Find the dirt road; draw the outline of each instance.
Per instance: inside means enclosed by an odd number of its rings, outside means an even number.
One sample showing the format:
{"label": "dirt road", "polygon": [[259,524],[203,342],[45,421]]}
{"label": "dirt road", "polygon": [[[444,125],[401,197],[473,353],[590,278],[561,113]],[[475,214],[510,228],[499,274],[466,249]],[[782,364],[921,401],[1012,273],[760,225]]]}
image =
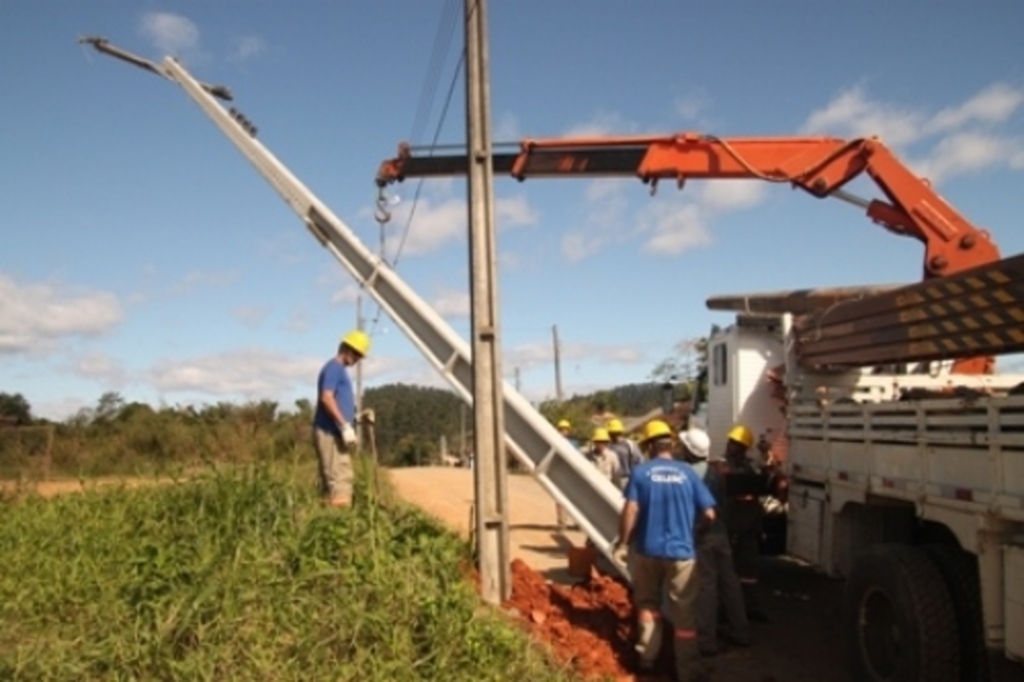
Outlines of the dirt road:
{"label": "dirt road", "polygon": [[[568,575],[566,551],[571,544],[579,545],[585,540],[581,533],[560,534],[556,529],[554,504],[537,482],[527,475],[509,476],[511,554],[525,565],[514,565],[514,593],[510,608],[538,638],[547,643],[566,660],[574,661],[581,672],[627,679],[634,665],[628,592],[625,586],[603,577],[584,585]],[[827,577],[794,560],[779,558],[762,561],[761,601],[771,622],[753,625],[754,644],[750,647],[726,649],[711,661],[715,682],[853,682],[848,674],[841,625],[842,581]],[[441,468],[394,469],[388,472],[398,494],[463,534],[468,533],[473,492],[472,472],[464,469]],[[1024,680],[1024,667],[1001,660],[996,663],[995,682]]]}
{"label": "dirt road", "polygon": [[68,479],[20,482],[14,481],[0,481],[0,493],[11,494],[28,494],[37,495],[44,498],[49,498],[61,495],[105,488],[131,488],[170,483],[175,479],[124,476],[126,477],[110,477],[83,479]]}
{"label": "dirt road", "polygon": [[[792,682],[850,682],[844,671],[843,646],[839,628],[840,584],[793,561],[773,560],[764,564],[763,603],[772,623],[754,626],[755,645],[749,648],[724,650],[713,661],[715,680],[722,682],[766,682],[773,680]],[[509,480],[512,556],[519,559],[557,585],[570,585],[574,580],[568,575],[566,552],[569,543],[581,544],[585,537],[580,533],[561,534],[556,530],[554,505],[540,485],[527,475],[512,475]],[[471,471],[451,468],[392,469],[389,474],[399,495],[465,535],[468,529],[473,488]],[[627,642],[611,642],[611,648],[621,667],[620,672],[628,672],[633,664]],[[604,623],[601,631],[628,631],[630,623]],[[592,626],[594,620],[570,617],[577,625]],[[612,609],[603,609],[609,619],[617,618]]]}
{"label": "dirt road", "polygon": [[[555,505],[543,488],[530,476],[512,474],[509,478],[510,518],[510,540],[513,558],[518,558],[550,580],[565,583],[571,582],[567,567],[567,550],[574,544],[580,547],[586,539],[582,532],[570,531],[559,533],[556,526]],[[465,537],[469,536],[473,490],[472,470],[447,467],[390,469],[388,474],[399,496],[432,515]]]}

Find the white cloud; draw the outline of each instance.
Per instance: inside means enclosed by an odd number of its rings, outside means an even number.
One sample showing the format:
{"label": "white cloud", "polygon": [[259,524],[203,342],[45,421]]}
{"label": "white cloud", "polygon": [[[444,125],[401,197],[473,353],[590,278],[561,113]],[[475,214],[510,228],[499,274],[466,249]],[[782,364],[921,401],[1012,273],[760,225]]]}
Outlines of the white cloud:
{"label": "white cloud", "polygon": [[603,137],[611,135],[621,136],[636,132],[637,126],[628,122],[617,112],[602,111],[597,113],[593,119],[572,126],[564,132],[563,137]]}
{"label": "white cloud", "polygon": [[710,245],[713,240],[710,226],[716,218],[728,212],[749,209],[761,203],[767,195],[763,183],[739,181],[710,181],[692,193],[678,193],[650,198],[637,211],[631,211],[627,196],[637,192],[636,181],[600,180],[590,184],[586,191],[587,211],[581,226],[564,234],[562,240],[562,253],[571,261],[577,261],[593,255],[608,247],[633,242],[639,235],[643,252],[659,255],[677,255],[686,251]]}
{"label": "white cloud", "polygon": [[[571,342],[560,344],[560,361],[567,363],[577,363],[587,361],[594,361],[604,363],[635,364],[645,361],[644,353],[633,345],[605,345],[590,343],[576,343]],[[517,367],[522,371],[553,364],[554,356],[552,344],[538,342],[518,345],[512,348],[504,349],[503,364],[509,369]]]}
{"label": "white cloud", "polygon": [[65,397],[63,398],[46,401],[33,402],[32,407],[32,412],[33,416],[48,419],[54,421],[63,421],[73,416],[81,410],[90,406],[84,399],[73,397]]}
{"label": "white cloud", "polygon": [[[448,198],[438,199],[421,196],[410,224],[409,217],[412,207],[411,202],[401,204],[392,212],[392,219],[387,228],[387,253],[389,258],[393,258],[401,243],[401,256],[420,255],[432,252],[453,241],[465,241],[468,236],[468,212],[465,198]],[[502,231],[535,224],[538,217],[524,196],[496,198],[495,211],[498,228]],[[406,225],[411,227],[405,232]]]}
{"label": "white cloud", "polygon": [[922,113],[869,99],[862,86],[856,86],[842,92],[827,105],[811,114],[803,127],[804,131],[812,133],[829,133],[855,137],[879,136],[888,144],[895,146],[912,142],[920,137],[926,117]]}
{"label": "white cloud", "polygon": [[1015,88],[1000,82],[987,87],[962,103],[930,113],[923,109],[911,109],[871,99],[860,86],[845,90],[824,107],[809,116],[803,128],[804,132],[834,134],[846,137],[878,136],[905,158],[909,166],[936,183],[954,176],[999,166],[1018,168],[1024,165],[1024,140],[998,128],[1024,106],[1024,88]]}
{"label": "white cloud", "polygon": [[191,271],[187,273],[180,279],[171,285],[169,289],[172,294],[182,295],[190,293],[202,287],[213,287],[217,288],[224,287],[236,281],[239,276],[238,271]]}
{"label": "white cloud", "polygon": [[601,179],[590,182],[585,190],[586,204],[585,214],[580,227],[566,232],[562,238],[562,253],[571,262],[582,260],[607,248],[634,242],[639,235],[642,241],[642,252],[660,255],[677,255],[685,251],[710,245],[713,241],[711,227],[715,219],[728,212],[750,209],[762,203],[767,196],[766,183],[759,181],[730,180],[702,181],[691,191],[673,192],[671,185],[666,184],[663,191],[668,195],[648,198],[640,209],[632,210],[629,198],[633,195],[644,195],[644,190],[635,179]]}
{"label": "white cloud", "polygon": [[358,299],[362,292],[362,288],[352,282],[339,289],[335,290],[330,299],[331,304],[335,306],[349,305],[355,303]]}
{"label": "white cloud", "polygon": [[468,292],[453,290],[445,290],[433,298],[429,303],[438,314],[442,316],[455,317],[468,317],[470,314],[470,297]]}
{"label": "white cloud", "polygon": [[238,38],[232,40],[231,52],[228,57],[229,61],[239,62],[246,61],[261,54],[266,48],[265,42],[261,38],[254,36],[247,36]]}
{"label": "white cloud", "polygon": [[766,196],[767,183],[760,180],[711,180],[700,185],[698,197],[700,202],[712,210],[720,211],[741,210],[753,207],[761,203]]}
{"label": "white cloud", "polygon": [[140,31],[144,36],[151,40],[156,48],[163,53],[177,54],[193,50],[198,46],[199,38],[199,30],[195,23],[183,16],[164,12],[151,12],[144,15],[141,20]]}
{"label": "white cloud", "polygon": [[79,376],[91,379],[98,379],[109,386],[120,387],[127,383],[128,377],[124,367],[114,358],[102,352],[93,352],[80,355],[73,361],[71,370]]}
{"label": "white cloud", "polygon": [[494,142],[498,143],[509,142],[518,142],[522,135],[517,118],[513,113],[505,112],[499,116],[493,126],[494,130],[492,135]]}
{"label": "white cloud", "polygon": [[[622,193],[624,188],[628,185],[635,188],[637,182],[633,179],[606,179],[593,180],[586,186],[585,195],[588,202],[594,202],[607,201],[612,203],[619,211],[625,208],[626,202]],[[600,208],[601,214],[607,211],[608,205]]]}
{"label": "white cloud", "polygon": [[524,195],[514,197],[497,199],[495,207],[496,219],[500,230],[536,224],[537,217],[535,212]]}
{"label": "white cloud", "polygon": [[59,342],[77,337],[96,337],[108,332],[121,322],[124,316],[121,304],[113,294],[86,290],[54,282],[35,284],[20,284],[7,275],[0,274],[0,355],[48,351]]}
{"label": "white cloud", "polygon": [[1015,113],[1024,103],[1024,89],[1017,89],[1001,83],[997,83],[988,87],[961,105],[941,110],[928,123],[928,132],[940,132],[957,128],[972,122],[991,123],[1003,122]]}
{"label": "white cloud", "polygon": [[264,321],[267,315],[267,311],[265,307],[254,305],[238,306],[231,311],[231,316],[240,321],[242,324],[251,329],[258,328]]}
{"label": "white cloud", "polygon": [[937,143],[926,158],[916,164],[917,169],[925,176],[937,182],[946,177],[972,172],[994,165],[1005,158],[1012,165],[1012,158],[1006,158],[1007,152],[1006,141],[992,135],[978,132],[959,132],[946,137]]}
{"label": "white cloud", "polygon": [[642,220],[649,225],[650,236],[642,247],[645,252],[663,255],[674,255],[696,248],[709,245],[712,241],[708,227],[705,213],[699,205],[695,204],[676,205],[668,204],[652,205],[642,213]]}
{"label": "white cloud", "polygon": [[702,93],[692,93],[687,95],[677,98],[674,104],[675,111],[683,120],[690,121],[695,121],[707,107],[708,101],[707,97]]}
{"label": "white cloud", "polygon": [[292,309],[283,325],[283,329],[287,331],[300,333],[307,331],[312,327],[313,321],[313,317],[308,308],[305,304],[299,304]]}
{"label": "white cloud", "polygon": [[599,350],[600,357],[605,361],[610,363],[629,364],[636,364],[646,362],[646,354],[634,346],[608,346]]}
{"label": "white cloud", "polygon": [[1023,146],[1014,152],[1009,160],[1010,167],[1014,169],[1024,169],[1024,146]]}
{"label": "white cloud", "polygon": [[523,266],[524,262],[523,258],[519,254],[506,250],[499,250],[498,259],[499,267],[502,272],[507,272],[519,270]]}
{"label": "white cloud", "polygon": [[511,348],[503,347],[503,364],[507,367],[518,367],[522,370],[527,370],[534,367],[553,363],[554,352],[552,344],[540,343],[531,343],[516,346]]}
{"label": "white cloud", "polygon": [[[448,199],[437,202],[421,196],[410,224],[409,217],[412,206],[411,202],[403,203],[393,211],[392,220],[388,225],[387,244],[387,253],[392,258],[401,244],[401,252],[402,256],[422,254],[432,252],[447,242],[466,237],[467,211],[465,199]],[[409,224],[408,233],[404,231]]]}
{"label": "white cloud", "polygon": [[637,192],[637,180],[615,179],[600,179],[589,182],[585,188],[586,206],[581,227],[567,232],[562,236],[562,252],[570,262],[575,262],[595,254],[607,247],[622,243],[632,237],[632,231],[624,227],[631,224],[628,214],[629,205],[627,191]]}
{"label": "white cloud", "polygon": [[587,230],[573,230],[564,234],[562,238],[562,252],[570,262],[576,262],[582,260],[599,252],[606,246],[606,240],[600,240],[588,234]]}
{"label": "white cloud", "polygon": [[302,382],[313,383],[324,361],[308,358],[297,358],[261,349],[246,349],[238,351],[221,353],[183,361],[164,361],[157,364],[148,372],[148,378],[160,392],[193,392],[215,396],[228,396],[239,395],[249,399],[282,394],[294,388],[295,384]]}

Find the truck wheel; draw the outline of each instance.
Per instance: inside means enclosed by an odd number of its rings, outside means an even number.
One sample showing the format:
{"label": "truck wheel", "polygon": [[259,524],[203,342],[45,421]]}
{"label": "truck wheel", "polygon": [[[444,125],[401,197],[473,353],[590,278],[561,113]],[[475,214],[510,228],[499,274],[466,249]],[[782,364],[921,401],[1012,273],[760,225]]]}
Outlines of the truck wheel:
{"label": "truck wheel", "polygon": [[844,627],[848,641],[852,678],[856,682],[960,682],[960,662],[958,633],[952,601],[939,569],[918,549],[906,545],[884,544],[870,547],[857,558],[846,584],[844,594]]}
{"label": "truck wheel", "polygon": [[991,678],[989,653],[986,647],[978,566],[975,556],[955,546],[945,545],[925,545],[921,549],[939,570],[950,593],[955,615],[959,628],[961,671],[960,682],[989,682]]}

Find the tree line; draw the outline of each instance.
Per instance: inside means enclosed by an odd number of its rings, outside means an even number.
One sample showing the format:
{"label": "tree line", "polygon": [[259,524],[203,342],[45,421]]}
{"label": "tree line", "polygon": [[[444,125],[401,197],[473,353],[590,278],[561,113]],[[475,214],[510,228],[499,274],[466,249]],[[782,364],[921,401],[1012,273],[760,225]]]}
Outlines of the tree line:
{"label": "tree line", "polygon": [[[309,438],[314,405],[306,398],[284,409],[275,401],[153,407],[143,402],[127,401],[117,392],[103,393],[95,404],[58,423],[33,416],[30,403],[22,394],[0,392],[0,478],[120,475],[165,473],[211,462],[239,462],[283,458],[313,457]],[[443,449],[455,457],[472,448],[472,413],[453,392],[438,388],[396,383],[366,389],[361,405],[376,416],[372,435],[378,459],[384,466],[410,466],[440,463]],[[574,425],[574,435],[587,440],[593,414],[611,412],[621,416],[643,414],[663,404],[666,396],[665,383],[651,381],[539,404],[539,411],[552,422],[567,417]],[[670,385],[674,399],[687,398],[690,389],[685,382]],[[366,429],[363,441],[368,450],[370,433]]]}

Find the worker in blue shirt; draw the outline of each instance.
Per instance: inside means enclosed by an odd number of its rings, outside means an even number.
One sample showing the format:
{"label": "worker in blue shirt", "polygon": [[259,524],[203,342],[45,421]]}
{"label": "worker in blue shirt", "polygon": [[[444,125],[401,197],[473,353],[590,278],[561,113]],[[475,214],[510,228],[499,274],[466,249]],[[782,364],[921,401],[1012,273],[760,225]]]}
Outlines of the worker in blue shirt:
{"label": "worker in blue shirt", "polygon": [[674,628],[674,648],[677,681],[692,682],[703,679],[704,671],[697,645],[695,601],[698,593],[695,565],[696,548],[695,533],[715,520],[714,497],[690,465],[673,458],[672,430],[664,421],[654,420],[646,425],[643,443],[651,459],[633,469],[625,491],[626,503],[623,508],[616,551],[620,556],[623,546],[628,547],[632,557],[633,596],[638,620],[638,640],[636,645],[641,672],[652,669],[660,649],[662,636],[661,607],[666,596],[669,607],[668,615]]}
{"label": "worker in blue shirt", "polygon": [[353,475],[351,457],[357,445],[355,427],[355,396],[348,368],[354,366],[368,353],[370,344],[369,335],[357,329],[345,335],[340,341],[336,355],[326,362],[318,376],[317,387],[317,402],[313,423],[313,442],[318,458],[321,495],[325,504],[336,507],[346,507],[351,504]]}

